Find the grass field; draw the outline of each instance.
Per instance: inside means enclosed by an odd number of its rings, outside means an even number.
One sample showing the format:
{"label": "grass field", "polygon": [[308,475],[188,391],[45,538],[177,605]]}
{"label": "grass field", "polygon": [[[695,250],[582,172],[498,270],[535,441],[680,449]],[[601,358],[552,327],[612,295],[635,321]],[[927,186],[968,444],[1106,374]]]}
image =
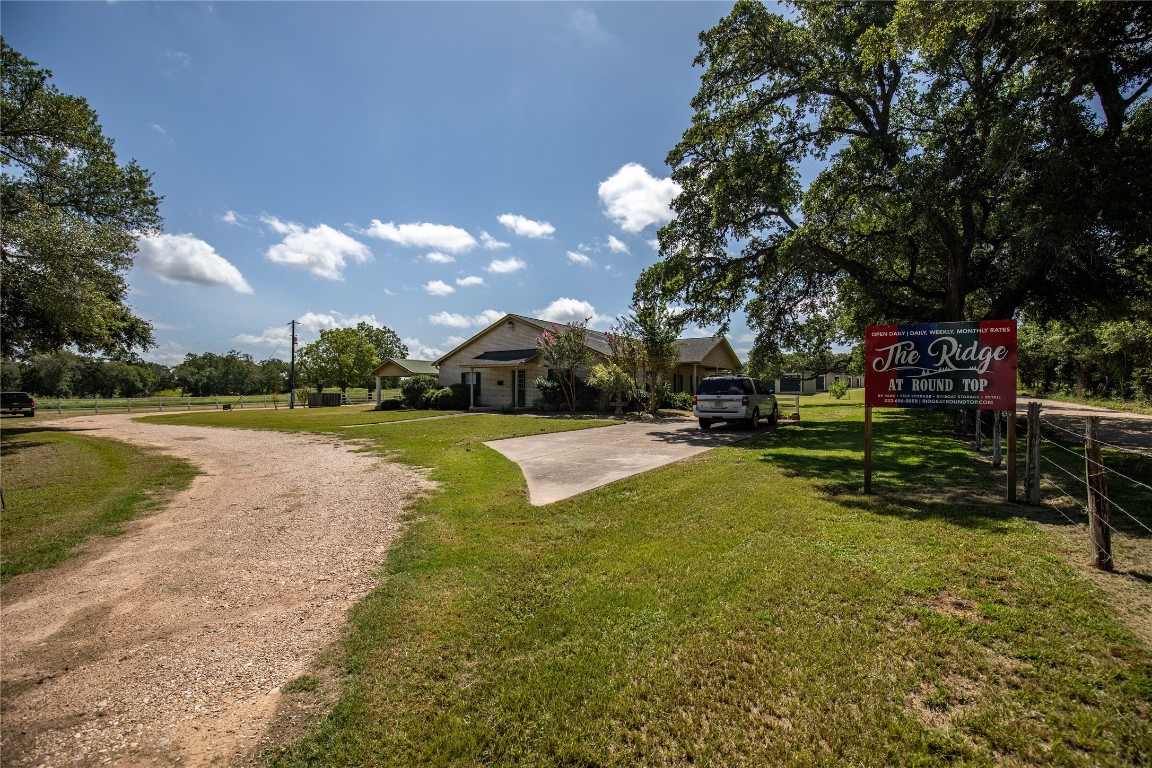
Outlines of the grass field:
{"label": "grass field", "polygon": [[[1152,651],[1116,619],[1099,590],[1069,565],[1051,537],[1027,520],[1027,510],[999,502],[1001,478],[949,436],[942,418],[899,411],[877,413],[875,496],[861,496],[862,408],[821,398],[806,402],[801,423],[543,508],[529,507],[518,467],[481,444],[489,439],[586,424],[498,415],[345,427],[355,412],[289,418],[282,412],[173,415],[164,420],[334,432],[363,440],[401,461],[428,468],[441,487],[418,504],[413,521],[383,566],[384,584],[355,608],[334,665],[287,687],[286,697],[315,697],[318,680],[335,677],[342,695],[305,739],[268,758],[275,765],[992,765],[1147,765],[1152,759]],[[1145,521],[1152,521],[1152,500],[1143,495],[1128,502]]]}
{"label": "grass field", "polygon": [[50,430],[22,420],[17,426],[7,419],[0,435],[0,476],[3,482],[4,508],[0,521],[0,538],[3,542],[0,578],[6,581],[14,576],[52,566],[74,553],[79,545],[93,535],[117,535],[122,524],[158,506],[165,493],[186,487],[196,473],[193,467],[181,461],[112,440]]}

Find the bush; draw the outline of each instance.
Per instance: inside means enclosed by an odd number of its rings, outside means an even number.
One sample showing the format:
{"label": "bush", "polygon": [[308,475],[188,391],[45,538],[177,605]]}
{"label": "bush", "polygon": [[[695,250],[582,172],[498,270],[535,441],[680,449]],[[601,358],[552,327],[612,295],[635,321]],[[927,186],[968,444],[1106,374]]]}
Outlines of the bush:
{"label": "bush", "polygon": [[414,409],[426,407],[425,399],[430,392],[438,389],[438,378],[427,375],[408,377],[402,381],[400,387],[402,399],[406,407]]}
{"label": "bush", "polygon": [[848,393],[848,387],[847,383],[841,380],[836,380],[828,388],[829,395],[838,400],[844,398]]}
{"label": "bush", "polygon": [[382,399],[377,409],[383,411],[398,410],[403,407],[403,401],[399,398],[389,398],[385,399]]}
{"label": "bush", "polygon": [[470,386],[459,383],[451,384],[449,388],[453,393],[455,399],[452,408],[459,410],[465,410],[469,409],[471,404],[470,395]]}
{"label": "bush", "polygon": [[661,399],[660,403],[661,407],[666,408],[680,410],[692,410],[692,395],[684,392],[673,392],[665,390],[661,394]]}
{"label": "bush", "polygon": [[456,391],[451,387],[445,387],[430,391],[425,395],[424,402],[424,407],[429,409],[438,410],[461,410],[467,407],[460,404],[461,396],[460,392]]}
{"label": "bush", "polygon": [[544,377],[539,377],[533,383],[535,387],[540,393],[541,397],[536,400],[537,407],[552,410],[558,410],[567,407],[560,383],[558,381]]}

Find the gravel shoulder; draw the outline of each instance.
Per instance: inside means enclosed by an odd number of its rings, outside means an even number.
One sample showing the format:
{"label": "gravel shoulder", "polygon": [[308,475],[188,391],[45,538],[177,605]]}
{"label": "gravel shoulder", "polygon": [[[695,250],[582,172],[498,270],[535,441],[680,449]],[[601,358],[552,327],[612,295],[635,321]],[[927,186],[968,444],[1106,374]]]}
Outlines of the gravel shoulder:
{"label": "gravel shoulder", "polygon": [[18,577],[4,586],[2,606],[2,737],[3,765],[208,766],[238,762],[257,745],[281,702],[281,687],[302,673],[337,638],[348,609],[378,583],[380,563],[400,532],[407,502],[431,486],[416,472],[326,436],[134,423],[127,414],[68,419],[52,426],[148,446],[191,462],[204,472],[161,510],[128,525],[125,535],[89,542],[83,554],[50,571]]}

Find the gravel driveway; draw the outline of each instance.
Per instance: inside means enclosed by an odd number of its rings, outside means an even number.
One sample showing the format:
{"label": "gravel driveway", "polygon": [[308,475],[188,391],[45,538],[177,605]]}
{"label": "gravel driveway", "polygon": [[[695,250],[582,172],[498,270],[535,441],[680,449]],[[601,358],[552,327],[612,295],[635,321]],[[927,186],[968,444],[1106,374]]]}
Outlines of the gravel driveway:
{"label": "gravel driveway", "polygon": [[325,436],[136,423],[125,414],[68,419],[52,426],[153,447],[190,461],[204,472],[160,511],[128,525],[124,536],[90,542],[83,555],[49,571],[17,577],[4,586],[2,612],[2,745],[4,766],[73,765],[220,765],[235,761],[258,743],[280,700],[279,687],[305,671],[320,650],[335,640],[349,608],[378,583],[376,572],[400,530],[400,518],[408,499],[430,486],[417,473]]}

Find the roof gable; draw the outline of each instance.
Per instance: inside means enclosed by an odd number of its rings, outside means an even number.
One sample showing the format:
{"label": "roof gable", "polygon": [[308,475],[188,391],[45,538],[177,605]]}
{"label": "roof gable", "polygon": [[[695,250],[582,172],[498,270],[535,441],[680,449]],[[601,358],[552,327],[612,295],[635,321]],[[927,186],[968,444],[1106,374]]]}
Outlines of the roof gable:
{"label": "roof gable", "polygon": [[438,367],[430,361],[398,358],[386,358],[371,372],[371,376],[399,376],[403,377],[419,375],[438,375]]}
{"label": "roof gable", "polygon": [[[706,337],[678,339],[674,342],[678,350],[681,364],[699,363],[709,356],[722,358],[732,363],[731,368],[739,368],[741,363],[725,336]],[[562,327],[563,323],[509,313],[471,337],[434,362],[436,366],[443,366],[445,362],[506,323],[519,322],[543,332]],[[490,363],[524,361],[535,355],[539,350],[510,349],[486,351],[475,359]],[[606,358],[613,353],[605,332],[585,328],[587,347]]]}

